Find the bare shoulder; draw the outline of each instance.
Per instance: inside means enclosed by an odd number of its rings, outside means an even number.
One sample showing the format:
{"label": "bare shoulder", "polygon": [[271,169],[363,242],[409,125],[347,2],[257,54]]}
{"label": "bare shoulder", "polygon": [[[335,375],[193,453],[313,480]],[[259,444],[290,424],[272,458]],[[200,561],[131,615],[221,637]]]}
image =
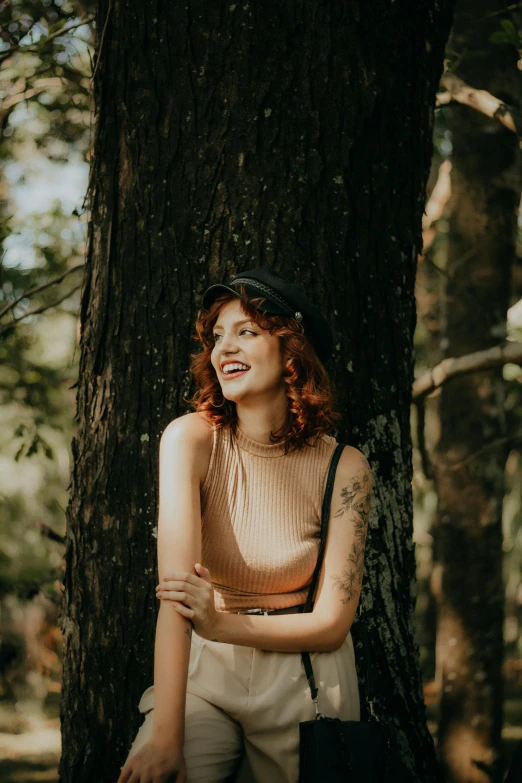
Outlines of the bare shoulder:
{"label": "bare shoulder", "polygon": [[350,470],[356,467],[364,469],[371,472],[370,466],[368,461],[364,454],[360,450],[353,446],[349,445],[345,445],[339,461],[339,467],[343,467]]}
{"label": "bare shoulder", "polygon": [[342,487],[350,487],[353,491],[370,493],[372,489],[372,472],[368,461],[364,454],[358,449],[350,445],[346,445],[343,450],[339,460],[337,471],[336,481]]}
{"label": "bare shoulder", "polygon": [[174,419],[168,424],[163,432],[162,437],[174,438],[178,436],[189,439],[194,442],[205,441],[206,438],[212,440],[212,428],[210,422],[202,415],[197,412],[193,412],[178,417]]}
{"label": "bare shoulder", "polygon": [[161,438],[161,444],[163,448],[181,448],[188,459],[192,462],[202,485],[206,476],[212,450],[213,440],[213,427],[206,417],[196,411],[178,417],[170,422],[163,431]]}

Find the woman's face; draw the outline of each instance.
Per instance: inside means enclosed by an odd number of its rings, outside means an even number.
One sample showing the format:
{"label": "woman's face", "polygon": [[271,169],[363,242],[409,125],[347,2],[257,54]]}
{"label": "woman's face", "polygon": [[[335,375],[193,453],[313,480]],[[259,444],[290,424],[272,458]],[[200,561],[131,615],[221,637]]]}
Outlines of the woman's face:
{"label": "woman's face", "polygon": [[[285,363],[281,350],[280,338],[252,322],[242,310],[239,299],[228,302],[221,307],[214,329],[214,345],[211,355],[211,361],[221,385],[223,397],[236,403],[247,397],[262,395],[267,392],[280,391],[283,385],[282,379]],[[227,368],[221,365],[226,362],[234,362],[246,365],[249,369],[245,371],[226,373]]]}

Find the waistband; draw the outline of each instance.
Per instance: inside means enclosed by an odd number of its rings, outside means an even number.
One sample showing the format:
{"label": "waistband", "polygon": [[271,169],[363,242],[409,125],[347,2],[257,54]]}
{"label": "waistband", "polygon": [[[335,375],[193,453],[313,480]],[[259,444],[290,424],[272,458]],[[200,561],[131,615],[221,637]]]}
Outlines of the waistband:
{"label": "waistband", "polygon": [[246,610],[240,610],[235,613],[242,614],[253,614],[274,615],[281,614],[298,613],[303,611],[305,604],[303,603],[298,605],[297,605],[280,609],[270,610],[262,610],[261,608],[257,608]]}

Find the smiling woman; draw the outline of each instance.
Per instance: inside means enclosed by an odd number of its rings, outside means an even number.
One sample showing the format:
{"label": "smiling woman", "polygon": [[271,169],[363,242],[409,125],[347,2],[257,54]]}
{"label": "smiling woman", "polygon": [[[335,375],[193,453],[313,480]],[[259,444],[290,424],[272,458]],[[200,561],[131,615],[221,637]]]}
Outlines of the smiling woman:
{"label": "smiling woman", "polygon": [[[143,694],[138,708],[146,716],[133,744],[118,783],[141,778],[150,769],[179,770],[177,781],[222,781],[234,775],[237,783],[269,780],[273,783],[297,783],[299,760],[299,722],[313,719],[316,707],[310,696],[300,653],[310,651],[314,672],[320,684],[319,709],[327,716],[359,721],[359,697],[351,629],[360,595],[372,484],[370,466],[362,453],[352,446],[341,447],[330,433],[339,415],[332,410],[332,390],[324,365],[332,350],[331,331],[322,314],[298,287],[263,267],[238,275],[229,286],[217,285],[208,289],[195,328],[203,348],[190,365],[199,391],[190,401],[197,410],[168,424],[160,442],[160,505],[158,529],[159,611],[156,637],[154,683]],[[323,564],[313,611],[302,612],[318,556],[322,502],[330,462],[339,453]]]}
{"label": "smiling woman", "polygon": [[[234,433],[237,427],[255,440],[268,443],[281,442],[288,451],[301,448],[310,441],[331,430],[341,415],[333,411],[333,390],[323,363],[331,353],[333,340],[330,328],[317,307],[308,301],[299,287],[280,278],[266,266],[234,278],[231,286],[217,285],[209,287],[204,302],[206,311],[200,312],[196,325],[196,338],[203,346],[202,352],[192,356],[191,368],[198,390],[190,402],[197,411],[205,414],[218,427],[225,426]],[[244,422],[242,405],[250,398],[254,389],[265,398],[265,407],[248,405],[248,413]],[[246,365],[249,369],[227,374],[224,366],[231,362]],[[282,291],[296,303],[292,306],[283,298]],[[278,424],[273,434],[267,424]]]}

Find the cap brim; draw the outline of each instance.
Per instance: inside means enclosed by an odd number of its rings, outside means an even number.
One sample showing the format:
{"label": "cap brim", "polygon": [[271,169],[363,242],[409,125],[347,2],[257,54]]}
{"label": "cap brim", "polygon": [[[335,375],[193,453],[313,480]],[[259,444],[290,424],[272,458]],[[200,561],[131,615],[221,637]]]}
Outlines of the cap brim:
{"label": "cap brim", "polygon": [[226,292],[230,292],[234,294],[239,297],[238,291],[224,284],[216,284],[211,286],[204,292],[202,300],[203,308],[208,310],[211,306],[215,299],[221,294]]}
{"label": "cap brim", "polygon": [[[216,298],[224,292],[230,292],[234,294],[239,298],[240,294],[238,290],[224,284],[216,284],[211,286],[204,292],[202,300],[203,308],[208,310]],[[269,298],[263,297],[265,300],[264,304],[259,308],[262,312],[278,315],[288,315],[278,304]],[[263,295],[255,288],[251,287],[247,284],[243,284],[249,300]]]}

